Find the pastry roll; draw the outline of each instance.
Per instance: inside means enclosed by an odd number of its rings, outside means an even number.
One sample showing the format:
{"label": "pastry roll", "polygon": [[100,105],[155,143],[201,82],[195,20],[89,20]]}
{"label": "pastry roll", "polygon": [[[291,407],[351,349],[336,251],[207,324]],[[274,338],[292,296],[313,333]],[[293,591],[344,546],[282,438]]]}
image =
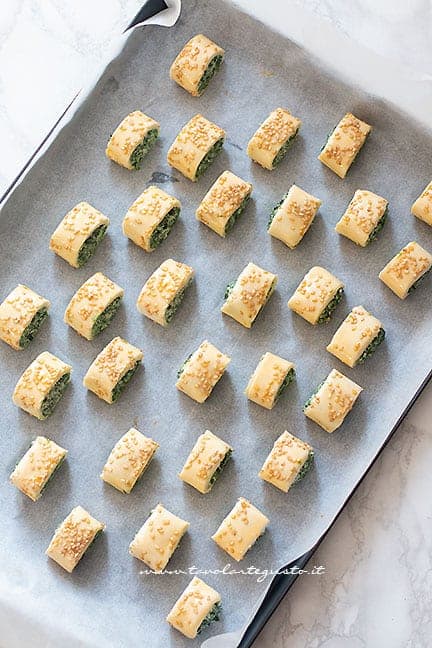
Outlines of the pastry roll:
{"label": "pastry roll", "polygon": [[109,139],[106,150],[107,157],[118,164],[130,170],[136,170],[140,169],[142,161],[154,144],[159,135],[160,124],[152,118],[137,110],[126,116],[119,125]]}
{"label": "pastry roll", "polygon": [[225,301],[221,308],[221,312],[231,317],[247,328],[250,328],[270,297],[274,290],[278,279],[277,275],[265,270],[250,262],[239,275],[236,281],[227,286],[225,294]]}
{"label": "pastry roll", "polygon": [[227,170],[223,172],[212,186],[203,199],[196,211],[196,218],[218,234],[223,237],[231,230],[240,215],[244,210],[250,197],[252,190],[252,185]]}
{"label": "pastry roll", "polygon": [[224,373],[231,359],[231,358],[219,351],[216,347],[206,340],[201,344],[196,351],[189,356],[180,368],[178,372],[178,379],[176,383],[176,387],[191,398],[200,403],[204,402],[210,395],[213,389]]}
{"label": "pastry roll", "polygon": [[295,378],[295,367],[293,363],[271,353],[266,352],[260,360],[246,387],[245,393],[248,399],[267,409],[272,409],[283,392],[286,388]]}
{"label": "pastry roll", "polygon": [[53,411],[57,404],[61,399],[70,380],[71,366],[67,364],[49,352],[43,352],[34,360],[24,372],[16,384],[12,397],[14,404],[30,414],[41,420],[47,418]]}
{"label": "pastry roll", "polygon": [[170,165],[182,173],[188,179],[195,181],[203,174],[212,163],[223,147],[225,136],[224,130],[201,115],[197,114],[182,128],[170,148],[167,155],[167,160]]}
{"label": "pastry roll", "polygon": [[385,199],[369,191],[363,190],[357,190],[347,209],[344,214],[336,225],[335,231],[351,240],[358,245],[364,247],[376,238],[384,225],[388,212],[388,201]]}
{"label": "pastry roll", "polygon": [[424,190],[417,200],[413,204],[411,209],[411,213],[418,218],[428,224],[432,226],[432,180]]}
{"label": "pastry roll", "polygon": [[192,486],[201,493],[208,493],[225,466],[232,454],[232,448],[225,442],[211,432],[207,430],[204,434],[200,435],[185,463],[179,475],[182,480]]}
{"label": "pastry roll", "polygon": [[331,133],[328,138],[318,157],[319,160],[343,179],[346,175],[351,165],[361,149],[366,139],[372,128],[370,125],[362,121],[349,112],[340,121]]}
{"label": "pastry roll", "polygon": [[194,577],[175,604],[168,615],[166,619],[168,623],[188,638],[193,639],[206,627],[215,621],[219,620],[221,609],[221,598],[218,592],[209,586],[203,581],[197,577]]}
{"label": "pastry roll", "polygon": [[163,571],[176,549],[181,539],[189,527],[189,523],[171,513],[160,504],[158,504],[136,535],[129,547],[131,555],[142,561],[157,573]]}
{"label": "pastry roll", "polygon": [[133,427],[127,433],[123,435],[115,445],[111,452],[100,476],[102,480],[111,485],[120,491],[129,494],[137,482],[146,470],[159,446],[159,444],[152,439],[145,436]]}
{"label": "pastry roll", "polygon": [[344,291],[344,285],[338,278],[322,267],[315,266],[307,273],[288,302],[288,307],[313,325],[329,321],[332,313],[341,299]]}
{"label": "pastry roll", "polygon": [[346,416],[354,405],[363,388],[336,370],[333,369],[323,383],[321,383],[305,404],[303,408],[305,415],[329,433],[333,432],[341,426]]}
{"label": "pastry roll", "polygon": [[267,517],[248,501],[244,498],[240,497],[232,510],[222,522],[212,538],[217,544],[233,558],[237,561],[241,560],[256,541],[264,532],[269,521]]}
{"label": "pastry roll", "polygon": [[74,295],[66,309],[63,321],[88,340],[92,339],[109,326],[119,307],[124,293],[123,289],[100,272],[97,272],[84,283]]}
{"label": "pastry roll", "polygon": [[426,273],[430,271],[432,264],[432,255],[423,248],[416,242],[410,242],[397,254],[388,263],[379,274],[379,277],[399,298],[404,299],[413,291],[418,287],[420,281]]}
{"label": "pastry roll", "polygon": [[284,158],[289,148],[297,134],[301,125],[301,120],[295,117],[287,110],[283,108],[277,108],[271,112],[267,118],[261,125],[250,140],[247,147],[247,153],[250,158],[265,168],[271,170]]}
{"label": "pastry roll", "polygon": [[10,482],[31,499],[35,501],[41,496],[44,489],[67,455],[67,451],[52,441],[42,436],[38,436],[16,466],[10,477]]}
{"label": "pastry roll", "polygon": [[45,320],[47,319],[50,302],[23,284],[19,284],[6,298],[0,305],[0,338],[14,349],[19,350],[26,348],[36,336]]}
{"label": "pastry roll", "polygon": [[380,321],[370,313],[362,306],[355,306],[336,331],[329,345],[327,346],[327,350],[351,368],[367,359],[375,350],[385,337],[385,332]]}
{"label": "pastry roll", "polygon": [[292,484],[302,479],[313,463],[314,454],[313,449],[310,445],[294,436],[286,430],[275,442],[259,473],[260,478],[270,483],[282,491],[287,492]]}
{"label": "pastry roll", "polygon": [[145,283],[141,291],[137,301],[137,308],[144,315],[162,326],[167,326],[173,318],[185,295],[186,290],[192,281],[194,274],[193,268],[185,264],[175,261],[172,259],[168,259],[161,264]]}
{"label": "pastry roll", "polygon": [[118,400],[120,395],[137,370],[143,357],[142,351],[138,348],[132,345],[120,337],[115,337],[99,354],[90,366],[83,380],[84,386],[95,394],[100,398],[110,404]]}
{"label": "pastry roll", "polygon": [[150,186],[144,191],[130,207],[123,221],[122,227],[124,235],[130,239],[137,245],[146,251],[151,252],[165,240],[171,231],[179,216],[181,207],[179,200],[155,186]]}
{"label": "pastry roll", "polygon": [[49,246],[51,250],[68,262],[70,265],[76,268],[82,267],[95,253],[97,247],[105,235],[108,226],[110,221],[106,216],[86,202],[79,202],[72,210],[67,213],[54,232],[51,237]]}
{"label": "pastry roll", "polygon": [[321,200],[309,194],[296,185],[292,185],[288,192],[274,208],[271,214],[268,225],[268,231],[270,235],[280,240],[292,249],[298,245],[310,227],[321,204]]}
{"label": "pastry roll", "polygon": [[192,96],[200,96],[207,86],[212,78],[218,70],[224,58],[224,50],[218,45],[202,34],[198,34],[189,40],[177,56],[170,68],[170,77],[179,85],[189,92]]}
{"label": "pastry roll", "polygon": [[105,529],[105,525],[94,518],[81,506],[76,506],[65,519],[55,533],[45,553],[63,568],[70,573],[74,570],[84,554],[99,534]]}

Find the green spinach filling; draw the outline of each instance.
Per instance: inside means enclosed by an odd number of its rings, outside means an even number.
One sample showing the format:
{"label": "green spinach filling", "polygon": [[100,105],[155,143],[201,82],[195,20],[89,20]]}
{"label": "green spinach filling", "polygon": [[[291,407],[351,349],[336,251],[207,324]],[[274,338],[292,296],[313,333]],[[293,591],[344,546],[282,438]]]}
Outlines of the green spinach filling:
{"label": "green spinach filling", "polygon": [[277,212],[287,197],[288,193],[285,193],[281,199],[273,208],[268,220],[267,229],[269,229]]}
{"label": "green spinach filling", "polygon": [[332,313],[335,309],[340,301],[341,301],[344,290],[341,286],[337,291],[332,299],[327,305],[321,313],[319,318],[317,322],[319,324],[329,321]]}
{"label": "green spinach filling", "polygon": [[117,401],[119,397],[125,388],[127,384],[131,379],[137,370],[141,362],[139,359],[132,368],[127,371],[114,387],[112,391],[112,402]]}
{"label": "green spinach filling", "polygon": [[214,160],[221,151],[224,143],[224,139],[223,137],[218,140],[215,143],[203,158],[197,168],[195,175],[195,179],[198,179],[208,168],[212,164]]}
{"label": "green spinach filling", "polygon": [[41,414],[42,418],[47,418],[51,414],[58,403],[61,399],[70,381],[70,372],[69,372],[62,375],[59,379],[54,385],[50,391],[44,399],[41,404]]}
{"label": "green spinach filling", "polygon": [[273,168],[277,166],[282,160],[285,156],[287,152],[294,140],[298,133],[298,128],[285,142],[281,147],[278,152],[274,158],[272,162],[272,166]]}
{"label": "green spinach filling", "polygon": [[143,159],[147,154],[155,142],[158,137],[159,133],[158,129],[150,129],[142,141],[133,151],[129,159],[131,165],[135,170],[139,170]]}
{"label": "green spinach filling", "polygon": [[377,238],[378,235],[382,229],[388,215],[388,206],[386,206],[386,208],[382,216],[370,234],[366,243],[367,244],[368,244]]}
{"label": "green spinach filling", "polygon": [[210,489],[216,481],[232,455],[232,451],[233,450],[229,449],[216,469],[211,478],[209,484]]}
{"label": "green spinach filling", "polygon": [[274,403],[276,403],[288,385],[294,380],[295,376],[295,369],[291,368],[287,373],[284,378],[276,394],[274,401]]}
{"label": "green spinach filling", "polygon": [[425,278],[428,273],[430,273],[430,272],[432,268],[429,268],[426,272],[417,279],[410,288],[409,287],[408,294],[409,294],[415,290],[416,290],[421,281]]}
{"label": "green spinach filling", "polygon": [[93,256],[97,247],[105,235],[107,228],[107,224],[102,224],[95,229],[92,233],[84,242],[79,250],[77,260],[78,266],[81,267]]}
{"label": "green spinach filling", "polygon": [[220,602],[216,602],[201,623],[196,633],[199,634],[207,627],[212,623],[219,620],[221,612],[221,607],[222,607]]}
{"label": "green spinach filling", "polygon": [[192,354],[190,354],[184,361],[177,372],[177,378],[181,378],[180,377],[184,370],[187,364],[192,356]]}
{"label": "green spinach filling", "polygon": [[230,295],[236,283],[236,281],[232,281],[228,284],[227,284],[224,295],[224,299],[227,300]]}
{"label": "green spinach filling", "polygon": [[92,338],[96,337],[98,334],[108,327],[119,308],[121,303],[121,297],[119,296],[114,299],[95,320],[92,327],[91,334]]}
{"label": "green spinach filling", "polygon": [[325,381],[322,381],[316,388],[304,404],[302,410],[303,408],[303,413],[311,404],[311,403],[323,385]]}
{"label": "green spinach filling", "polygon": [[358,359],[357,364],[363,363],[368,357],[372,355],[381,342],[385,339],[385,330],[381,327],[375,338],[371,342],[365,350]]}
{"label": "green spinach filling", "polygon": [[198,85],[197,91],[199,95],[206,89],[210,82],[213,77],[220,67],[220,66],[223,61],[223,57],[221,54],[217,54],[210,60],[208,65],[201,78]]}
{"label": "green spinach filling", "polygon": [[250,194],[247,194],[242,201],[239,207],[232,213],[225,226],[225,234],[228,234],[231,230],[239,217],[244,210],[250,198]]}
{"label": "green spinach filling", "polygon": [[48,311],[46,307],[44,307],[37,311],[30,322],[24,330],[20,338],[19,343],[20,348],[25,348],[31,343],[38,333],[41,326],[48,316]]}
{"label": "green spinach filling", "polygon": [[150,240],[150,248],[154,249],[160,245],[168,236],[172,228],[176,222],[180,213],[180,208],[174,206],[164,217],[159,224],[153,231]]}
{"label": "green spinach filling", "polygon": [[304,477],[311,467],[314,459],[314,453],[312,449],[309,453],[307,458],[296,477],[293,483],[295,483],[299,481]]}
{"label": "green spinach filling", "polygon": [[167,307],[165,314],[165,322],[170,323],[183,300],[185,295],[185,293],[191,282],[190,279],[187,284],[179,291],[177,293],[171,302]]}

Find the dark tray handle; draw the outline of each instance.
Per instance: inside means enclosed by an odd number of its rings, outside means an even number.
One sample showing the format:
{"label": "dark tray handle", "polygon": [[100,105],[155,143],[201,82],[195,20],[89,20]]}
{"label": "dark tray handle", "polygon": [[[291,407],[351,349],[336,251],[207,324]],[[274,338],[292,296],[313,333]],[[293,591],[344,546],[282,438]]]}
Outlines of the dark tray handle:
{"label": "dark tray handle", "polygon": [[168,9],[168,5],[162,0],[147,0],[135,16],[128,26],[125,31],[131,29],[137,25],[165,10]]}

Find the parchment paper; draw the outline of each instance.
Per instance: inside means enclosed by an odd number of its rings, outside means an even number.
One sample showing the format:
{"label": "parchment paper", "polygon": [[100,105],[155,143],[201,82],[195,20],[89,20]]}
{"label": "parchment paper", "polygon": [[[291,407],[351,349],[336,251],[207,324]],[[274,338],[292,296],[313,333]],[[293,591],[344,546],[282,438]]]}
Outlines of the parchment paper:
{"label": "parchment paper", "polygon": [[[128,545],[154,505],[160,502],[192,524],[167,568],[171,570],[219,570],[228,564],[246,570],[252,565],[261,570],[279,568],[311,548],[330,524],[431,367],[430,324],[431,278],[403,303],[378,280],[377,273],[394,254],[412,238],[432,250],[432,230],[409,214],[410,205],[430,178],[431,135],[383,102],[339,82],[297,46],[225,3],[185,1],[181,19],[171,31],[151,26],[132,33],[120,55],[109,66],[86,101],[9,200],[0,217],[1,297],[21,281],[52,300],[51,318],[33,344],[21,353],[0,345],[1,426],[0,488],[2,533],[0,539],[0,606],[5,628],[20,608],[27,622],[10,633],[25,646],[30,628],[34,646],[195,646],[212,634],[238,629],[246,621],[268,585],[249,575],[203,574],[203,578],[222,593],[223,619],[192,643],[166,625],[164,618],[191,578],[190,574],[142,575],[143,564],[128,555]],[[73,365],[73,383],[51,418],[42,423],[15,408],[10,398],[17,379],[35,356],[47,349]],[[183,205],[181,219],[163,245],[149,256],[121,234],[121,221],[129,205],[150,182],[179,197]],[[81,338],[61,321],[69,298],[88,277],[99,269],[126,289],[124,304],[110,327],[91,343]],[[111,217],[110,232],[91,261],[78,271],[48,251],[49,237],[63,215],[79,200],[86,200]],[[181,126],[198,111],[225,128],[229,137],[223,152],[197,184],[190,183],[166,164],[166,152]],[[134,305],[141,286],[155,268],[168,257],[189,263],[196,269],[196,281],[167,331],[139,315]],[[144,349],[144,364],[116,405],[108,406],[82,387],[81,381],[95,355],[117,334]],[[253,200],[225,241],[194,219],[196,206],[215,179],[226,167],[254,184]],[[168,66],[186,40],[201,30],[227,49],[227,61],[202,98],[194,99],[168,79]],[[130,495],[123,495],[99,480],[100,471],[114,443],[133,424],[162,445],[146,474]],[[361,303],[383,321],[387,334],[386,341],[366,364],[351,371],[324,350],[348,310]],[[280,275],[277,289],[250,332],[219,312],[226,284],[236,277],[249,260]],[[303,417],[301,405],[334,366],[364,387],[364,392],[342,428],[331,436]],[[8,476],[34,436],[44,434],[69,449],[68,459],[39,502],[33,504],[8,484]],[[163,135],[139,172],[129,173],[104,157],[106,139],[124,115],[138,107],[160,121]],[[318,263],[345,281],[347,293],[329,324],[314,328],[287,309],[286,302],[307,270]],[[55,528],[78,503],[108,527],[71,576],[43,555]],[[286,429],[311,443],[317,452],[314,470],[285,496],[256,476],[275,439]],[[265,232],[269,211],[293,182],[322,199],[320,214],[299,247],[292,252]],[[247,141],[264,118],[279,104],[304,120],[300,135],[278,169],[270,173],[251,163],[245,153]],[[237,566],[209,538],[240,495],[248,498],[271,518],[268,532]],[[233,358],[228,371],[205,404],[199,406],[174,388],[178,366],[206,337]],[[379,239],[364,250],[332,231],[357,187],[369,189],[390,199],[390,216]],[[202,496],[176,477],[197,436],[208,428],[234,446],[234,456],[210,494]],[[344,182],[315,159],[329,131],[348,109],[374,126],[373,132]],[[248,401],[242,392],[261,355],[268,350],[296,362],[297,378],[271,413]]]}

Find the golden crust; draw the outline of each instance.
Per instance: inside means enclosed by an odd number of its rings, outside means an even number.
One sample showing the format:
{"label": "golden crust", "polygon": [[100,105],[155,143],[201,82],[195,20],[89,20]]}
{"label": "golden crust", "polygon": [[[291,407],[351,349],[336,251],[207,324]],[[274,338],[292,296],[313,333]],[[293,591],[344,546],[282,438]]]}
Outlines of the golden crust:
{"label": "golden crust", "polygon": [[241,205],[245,198],[251,194],[252,190],[252,185],[237,176],[228,170],[222,173],[209,190],[203,199],[196,211],[196,218],[224,238],[226,234],[225,229],[230,218],[233,214]]}
{"label": "golden crust", "polygon": [[296,479],[300,471],[304,465],[313,449],[309,444],[299,439],[285,430],[275,442],[259,473],[259,477],[281,490],[287,492]]}
{"label": "golden crust", "polygon": [[204,434],[200,435],[190,453],[179,475],[180,479],[190,485],[203,494],[208,493],[212,488],[211,480],[214,474],[227,454],[232,448],[224,441],[208,430]]}
{"label": "golden crust", "polygon": [[224,56],[224,50],[218,45],[202,34],[198,34],[189,40],[177,56],[170,68],[170,78],[194,96],[200,96],[198,89],[200,81],[210,62],[216,55]]}
{"label": "golden crust", "polygon": [[318,156],[318,159],[341,178],[345,177],[350,167],[363,145],[372,128],[369,124],[360,120],[351,113],[347,113],[341,120],[330,135],[323,149]]}
{"label": "golden crust", "polygon": [[405,246],[401,251],[392,258],[379,274],[379,278],[401,299],[405,299],[414,283],[430,269],[432,265],[432,255],[428,252],[416,242],[412,241]]}
{"label": "golden crust", "polygon": [[345,376],[334,368],[327,377],[325,381],[311,399],[307,407],[304,408],[305,415],[319,425],[326,431],[330,433],[334,431],[341,426],[346,416],[354,405],[363,388]]}
{"label": "golden crust", "polygon": [[67,451],[52,441],[42,436],[38,436],[16,466],[10,477],[11,483],[32,500],[35,501],[40,497],[45,486],[55,471],[66,455]]}
{"label": "golden crust", "polygon": [[241,560],[263,532],[269,522],[268,518],[246,499],[240,497],[232,510],[222,522],[212,538],[216,543],[221,548],[237,561]]}
{"label": "golden crust", "polygon": [[429,225],[432,226],[432,180],[426,187],[422,193],[413,204],[411,209],[411,213],[415,216]]}
{"label": "golden crust", "polygon": [[137,110],[126,116],[119,125],[111,136],[106,148],[106,154],[108,158],[127,169],[131,170],[134,168],[130,161],[131,155],[136,148],[144,139],[151,129],[159,132],[160,124],[152,118]]}
{"label": "golden crust", "polygon": [[273,408],[279,390],[285,378],[289,371],[295,368],[294,364],[272,353],[266,352],[261,358],[250,379],[246,388],[245,393],[248,399],[269,410]]}
{"label": "golden crust", "polygon": [[221,312],[231,317],[247,328],[250,328],[261,310],[267,302],[275,287],[278,279],[277,275],[265,270],[250,262],[239,275],[232,290],[221,308]]}
{"label": "golden crust", "polygon": [[326,269],[319,266],[315,266],[307,273],[288,302],[288,307],[313,325],[317,324],[319,318],[323,311],[334,297],[338,290],[345,285],[336,277]]}
{"label": "golden crust", "polygon": [[215,604],[221,602],[221,597],[218,592],[209,586],[199,578],[194,577],[174,605],[167,617],[167,622],[188,638],[193,639],[197,636],[198,630],[206,616],[212,609]]}
{"label": "golden crust", "polygon": [[24,285],[19,284],[5,299],[0,305],[0,338],[15,350],[21,350],[20,340],[23,333],[32,320],[36,313],[42,309],[49,309],[50,305],[49,301]]}
{"label": "golden crust", "polygon": [[152,439],[145,436],[133,427],[127,433],[123,435],[115,445],[110,454],[100,476],[102,480],[124,493],[129,494],[148,466],[160,445]]}
{"label": "golden crust", "polygon": [[383,216],[388,205],[388,201],[384,198],[367,190],[357,190],[354,195],[345,212],[335,227],[335,231],[351,240],[355,243],[363,247],[367,245],[371,234]]}
{"label": "golden crust", "polygon": [[298,245],[310,227],[321,204],[321,200],[309,194],[296,185],[292,185],[286,196],[276,212],[268,229],[270,235],[280,240],[292,249]]}
{"label": "golden crust", "polygon": [[150,186],[140,195],[130,207],[122,223],[123,234],[147,252],[153,252],[150,241],[154,231],[165,217],[172,209],[176,208],[180,209],[181,205],[179,200],[155,186]]}
{"label": "golden crust", "polygon": [[247,147],[247,153],[250,158],[266,169],[273,170],[273,162],[283,145],[292,137],[296,134],[301,125],[301,120],[295,117],[286,109],[279,107],[271,112],[267,118],[261,125],[250,140]]}
{"label": "golden crust", "polygon": [[205,340],[191,356],[187,361],[176,383],[176,387],[191,398],[200,403],[204,402],[210,395],[213,389],[224,373],[230,361],[230,357],[219,351],[216,347],[206,340]]}
{"label": "golden crust", "polygon": [[382,326],[380,321],[360,305],[353,308],[346,318],[339,327],[335,333],[330,343],[327,347],[328,351],[351,368],[355,366],[363,353],[378,334]]}

